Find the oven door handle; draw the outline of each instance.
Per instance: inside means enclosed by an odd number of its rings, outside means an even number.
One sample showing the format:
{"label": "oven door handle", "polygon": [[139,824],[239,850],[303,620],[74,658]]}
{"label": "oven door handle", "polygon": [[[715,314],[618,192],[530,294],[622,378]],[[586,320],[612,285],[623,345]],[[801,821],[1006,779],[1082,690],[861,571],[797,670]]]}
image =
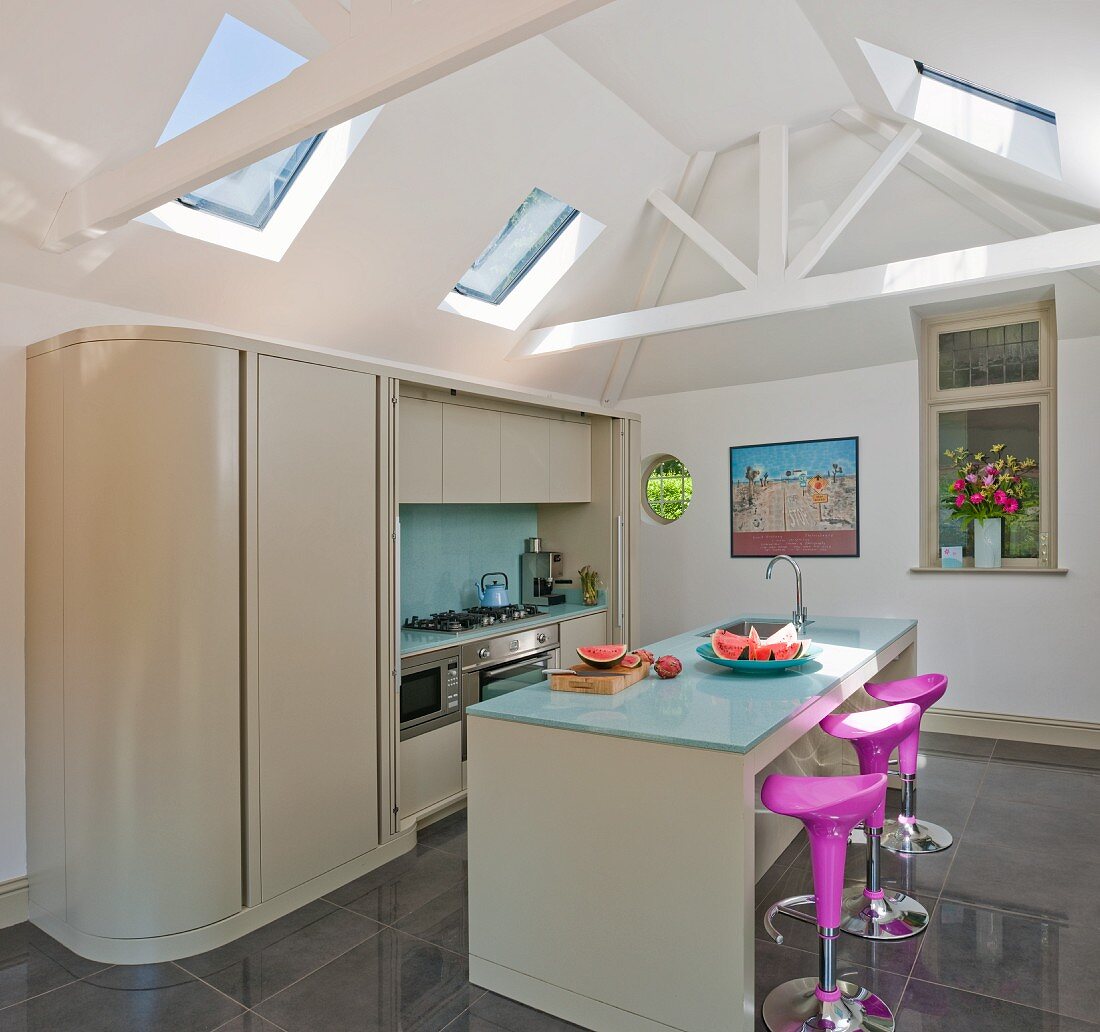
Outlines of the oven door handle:
{"label": "oven door handle", "polygon": [[520,667],[541,663],[544,671],[548,666],[552,652],[546,652],[542,653],[537,653],[525,659],[516,662],[504,667],[492,667],[484,668],[476,672],[480,674],[490,673],[494,676],[500,674],[505,674]]}

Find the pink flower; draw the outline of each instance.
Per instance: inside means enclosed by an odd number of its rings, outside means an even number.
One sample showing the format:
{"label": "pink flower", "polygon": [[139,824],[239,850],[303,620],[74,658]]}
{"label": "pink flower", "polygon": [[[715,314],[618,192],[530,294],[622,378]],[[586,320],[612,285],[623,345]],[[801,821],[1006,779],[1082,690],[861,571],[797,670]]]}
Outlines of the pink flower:
{"label": "pink flower", "polygon": [[982,482],[984,486],[993,486],[995,479],[995,477],[991,475],[988,475],[983,478]]}
{"label": "pink flower", "polygon": [[996,466],[988,465],[985,470],[985,474],[991,477],[996,475],[997,471]]}
{"label": "pink flower", "polygon": [[960,478],[955,481],[952,485],[952,490],[956,491],[956,492],[964,490],[966,485],[964,480]]}
{"label": "pink flower", "polygon": [[969,473],[964,477],[967,482],[972,484],[977,482],[978,478],[975,473]]}
{"label": "pink flower", "polygon": [[1006,506],[1009,500],[1007,494],[1002,490],[998,490],[994,492],[993,500],[996,504],[1002,506]]}
{"label": "pink flower", "polygon": [[1013,476],[1012,479],[1014,483],[1019,483],[1021,479],[1019,476]]}
{"label": "pink flower", "polygon": [[966,503],[967,499],[966,495],[961,493],[956,496],[955,500],[955,504],[956,508],[960,508]]}
{"label": "pink flower", "polygon": [[983,500],[983,495],[979,493],[975,493],[970,496],[970,502],[974,504],[980,504]]}
{"label": "pink flower", "polygon": [[1016,499],[1011,497],[1005,506],[1005,511],[1008,513],[1014,513],[1018,511],[1020,502]]}

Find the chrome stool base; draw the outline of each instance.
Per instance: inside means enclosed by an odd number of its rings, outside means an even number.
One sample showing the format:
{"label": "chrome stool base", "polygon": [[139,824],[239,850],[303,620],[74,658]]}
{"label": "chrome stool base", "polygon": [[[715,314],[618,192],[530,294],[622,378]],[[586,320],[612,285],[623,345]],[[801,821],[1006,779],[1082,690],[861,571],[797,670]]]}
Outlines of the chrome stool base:
{"label": "chrome stool base", "polygon": [[881,848],[897,853],[914,854],[939,852],[950,848],[953,843],[952,835],[943,827],[933,823],[917,820],[913,823],[908,823],[894,819],[890,819],[885,822],[881,842]]}
{"label": "chrome stool base", "polygon": [[840,931],[857,937],[882,941],[909,938],[924,931],[929,921],[928,911],[920,902],[901,892],[885,889],[881,899],[867,898],[863,886],[844,891]]}
{"label": "chrome stool base", "polygon": [[772,990],[764,1000],[762,1011],[763,1022],[770,1032],[893,1032],[896,1025],[891,1011],[879,997],[865,989],[846,981],[838,981],[836,985],[841,994],[837,1001],[821,1001],[815,993],[819,981],[811,976],[784,983]]}

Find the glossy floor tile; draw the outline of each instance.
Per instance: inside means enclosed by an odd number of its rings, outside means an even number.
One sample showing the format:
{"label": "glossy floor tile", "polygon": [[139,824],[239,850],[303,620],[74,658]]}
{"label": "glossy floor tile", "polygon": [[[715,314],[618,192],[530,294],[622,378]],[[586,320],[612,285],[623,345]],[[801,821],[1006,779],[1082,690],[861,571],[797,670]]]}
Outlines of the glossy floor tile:
{"label": "glossy floor tile", "polygon": [[419,1032],[439,1032],[467,1009],[484,991],[469,984],[466,958],[388,928],[261,1004],[256,1011],[288,1032],[393,1032],[400,1029],[415,1029]]}
{"label": "glossy floor tile", "polygon": [[179,965],[245,1006],[253,1007],[379,932],[382,925],[357,913],[318,900],[222,948],[180,961]]}
{"label": "glossy floor tile", "polygon": [[[576,1026],[471,985],[467,975],[466,813],[456,813],[423,830],[413,851],[225,947],[171,964],[112,967],[83,960],[28,924],[0,930],[0,1032],[548,1032],[571,1032]],[[1100,805],[1100,754],[940,735],[924,735],[918,781],[918,813],[950,829],[957,844],[946,852],[909,858],[883,852],[884,884],[915,894],[931,911],[929,929],[914,939],[880,944],[843,936],[839,946],[840,976],[878,992],[895,1011],[897,1032],[1099,1032],[1100,1017],[1091,998],[1100,963]],[[810,890],[810,856],[802,833],[758,882],[755,937],[757,1009],[769,991],[784,981],[817,973],[816,940],[813,927],[780,918],[786,944],[778,946],[763,932],[762,911],[776,899]],[[850,884],[862,884],[866,853],[859,846],[850,848],[845,872]],[[889,810],[899,808],[898,792],[890,792]]]}

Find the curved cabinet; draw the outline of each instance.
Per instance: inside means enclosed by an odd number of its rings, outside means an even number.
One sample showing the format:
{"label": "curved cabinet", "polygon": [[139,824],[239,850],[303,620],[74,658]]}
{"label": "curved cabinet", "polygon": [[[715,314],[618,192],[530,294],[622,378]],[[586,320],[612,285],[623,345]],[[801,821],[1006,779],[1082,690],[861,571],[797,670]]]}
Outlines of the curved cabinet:
{"label": "curved cabinet", "polygon": [[81,343],[32,358],[28,362],[28,707],[29,861],[32,904],[86,935],[116,939],[165,936],[210,924],[240,911],[242,899],[240,677],[240,360],[235,350],[176,341],[107,340]]}

